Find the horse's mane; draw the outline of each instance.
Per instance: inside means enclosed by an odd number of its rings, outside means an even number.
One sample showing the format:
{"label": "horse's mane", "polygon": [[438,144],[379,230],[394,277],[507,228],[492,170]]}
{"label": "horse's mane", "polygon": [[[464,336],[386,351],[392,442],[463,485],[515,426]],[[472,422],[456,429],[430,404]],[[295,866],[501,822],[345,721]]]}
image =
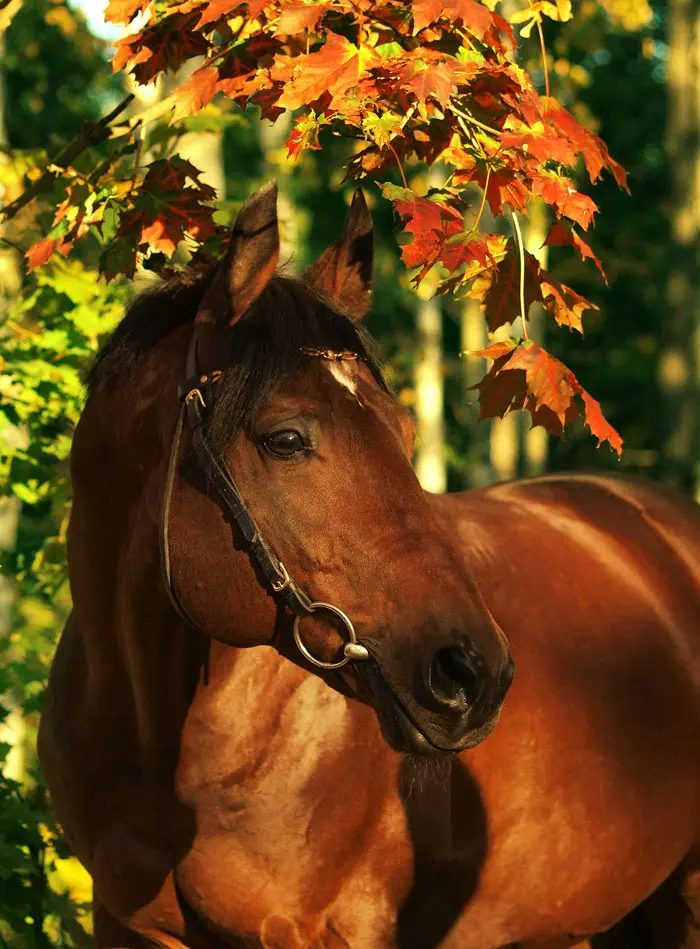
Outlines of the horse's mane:
{"label": "horse's mane", "polygon": [[[301,373],[308,362],[301,347],[345,349],[357,352],[366,362],[379,384],[386,389],[376,346],[367,332],[341,311],[333,301],[301,280],[278,274],[271,279],[258,299],[230,331],[230,355],[228,364],[216,388],[216,399],[208,433],[214,445],[222,448],[233,432],[242,428],[249,429],[265,399],[280,382]],[[140,294],[129,306],[123,319],[99,353],[87,377],[88,393],[93,392],[100,384],[131,378],[139,360],[178,327],[194,318],[211,274],[195,277],[183,276],[161,284]],[[185,368],[177,366],[177,381],[181,380]]]}

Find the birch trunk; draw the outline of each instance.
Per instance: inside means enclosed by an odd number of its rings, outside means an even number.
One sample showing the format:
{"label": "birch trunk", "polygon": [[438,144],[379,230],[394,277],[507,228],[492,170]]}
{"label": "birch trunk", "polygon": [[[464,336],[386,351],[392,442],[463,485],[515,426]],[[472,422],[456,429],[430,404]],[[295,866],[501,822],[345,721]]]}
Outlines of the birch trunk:
{"label": "birch trunk", "polygon": [[670,0],[668,11],[669,48],[668,59],[668,116],[667,145],[673,177],[672,229],[674,266],[668,281],[668,310],[663,316],[663,340],[659,371],[664,403],[664,430],[662,434],[662,474],[667,482],[700,496],[700,446],[697,403],[699,392],[698,384],[700,335],[700,282],[699,278],[700,202],[700,9],[696,0]]}

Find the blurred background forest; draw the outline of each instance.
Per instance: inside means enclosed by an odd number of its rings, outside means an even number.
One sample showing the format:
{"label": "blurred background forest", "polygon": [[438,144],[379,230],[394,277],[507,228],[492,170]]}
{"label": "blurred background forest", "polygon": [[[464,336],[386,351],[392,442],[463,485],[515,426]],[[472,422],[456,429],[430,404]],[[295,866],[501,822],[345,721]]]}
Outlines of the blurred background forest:
{"label": "blurred background forest", "polygon": [[[547,24],[546,35],[552,91],[583,123],[596,130],[630,173],[631,199],[608,178],[592,193],[601,210],[591,244],[603,261],[610,284],[607,288],[595,267],[555,248],[541,249],[547,224],[542,207],[531,206],[525,238],[528,249],[539,256],[548,251],[554,275],[579,289],[600,308],[588,313],[584,339],[535,319],[531,334],[570,366],[626,440],[621,462],[581,427],[554,439],[517,414],[480,425],[473,395],[465,390],[483,375],[483,361],[458,355],[486,344],[486,327],[476,301],[431,298],[429,279],[416,295],[400,262],[390,207],[366,188],[378,232],[374,311],[368,325],[383,345],[395,391],[417,418],[418,434],[415,463],[424,486],[432,491],[457,490],[544,471],[604,469],[653,477],[700,496],[699,308],[698,229],[700,225],[700,10],[693,0],[580,0],[570,24]],[[35,762],[34,741],[48,663],[70,604],[62,550],[71,495],[67,469],[71,432],[82,405],[82,378],[97,348],[118,320],[135,287],[125,280],[98,281],[94,265],[101,248],[87,245],[67,261],[59,257],[27,276],[21,253],[41,235],[42,217],[33,210],[0,227],[0,540],[3,574],[0,594],[0,947],[89,946],[89,882],[60,840]],[[42,163],[73,138],[84,120],[97,120],[123,96],[125,80],[111,73],[109,41],[94,34],[82,6],[59,0],[0,0],[0,205],[17,195]],[[263,181],[275,176],[281,185],[283,236],[290,270],[299,271],[335,238],[352,192],[340,169],[348,142],[333,138],[320,153],[306,152],[298,164],[288,162],[283,144],[290,131],[284,117],[272,127],[228,104],[213,104],[174,131],[165,121],[152,123],[140,146],[154,155],[176,149],[200,168],[219,194],[220,221],[229,221],[243,200]],[[537,79],[542,77],[537,39],[523,39],[520,55]],[[135,91],[138,109],[154,105],[169,92],[165,83]],[[517,0],[504,0],[499,8],[519,9]],[[136,287],[153,278],[145,271],[137,276]]]}

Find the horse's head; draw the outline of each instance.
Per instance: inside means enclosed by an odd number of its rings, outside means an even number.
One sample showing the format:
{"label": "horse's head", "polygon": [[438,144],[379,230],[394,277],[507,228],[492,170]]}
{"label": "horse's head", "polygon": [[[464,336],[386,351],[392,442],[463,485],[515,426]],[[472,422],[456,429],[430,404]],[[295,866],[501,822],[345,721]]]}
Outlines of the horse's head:
{"label": "horse's head", "polygon": [[[495,722],[513,673],[506,641],[469,574],[458,541],[435,512],[410,466],[414,425],[386,388],[367,336],[357,322],[369,307],[372,248],[371,219],[358,191],[342,235],[300,281],[275,275],[279,244],[274,185],[254,194],[239,214],[226,255],[200,296],[195,323],[179,327],[158,357],[169,362],[167,395],[176,405],[173,371],[180,373],[183,408],[167,473],[162,465],[159,504],[164,502],[164,561],[175,608],[209,636],[237,647],[273,645],[290,660],[314,669],[334,685],[374,705],[386,740],[398,750],[430,754],[467,748],[486,736]],[[162,423],[170,442],[174,421],[172,405]],[[310,602],[335,607],[310,609]]]}

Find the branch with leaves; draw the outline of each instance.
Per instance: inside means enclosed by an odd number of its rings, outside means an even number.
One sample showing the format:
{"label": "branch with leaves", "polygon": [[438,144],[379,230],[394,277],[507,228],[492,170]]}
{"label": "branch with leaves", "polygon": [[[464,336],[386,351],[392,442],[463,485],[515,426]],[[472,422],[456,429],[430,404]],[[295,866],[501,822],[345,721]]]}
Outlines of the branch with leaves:
{"label": "branch with leaves", "polygon": [[[598,440],[620,452],[622,441],[572,373],[527,336],[527,321],[531,305],[539,302],[558,325],[582,332],[582,315],[593,304],[545,272],[533,255],[525,252],[515,224],[532,199],[541,199],[552,209],[554,220],[545,243],[569,246],[604,270],[581,233],[589,229],[598,207],[577,185],[577,171],[582,167],[593,184],[606,169],[625,188],[626,174],[594,133],[583,127],[553,96],[539,94],[529,74],[516,64],[515,22],[526,35],[536,27],[544,53],[543,18],[561,21],[571,18],[570,0],[536,0],[507,20],[497,10],[499,0],[327,0],[313,4],[297,0],[181,0],[165,3],[142,0],[110,0],[105,17],[123,25],[141,15],[143,25],[117,42],[113,68],[129,70],[138,83],[149,83],[195,59],[199,65],[168,99],[173,124],[203,111],[217,94],[244,108],[256,104],[263,118],[274,120],[287,110],[296,114],[287,145],[290,159],[298,159],[306,149],[320,150],[325,129],[355,141],[355,150],[347,165],[348,177],[375,183],[394,208],[407,241],[401,255],[417,286],[431,270],[438,274],[437,292],[469,295],[481,301],[490,332],[521,318],[523,337],[488,347],[479,354],[495,361],[477,388],[483,417],[501,416],[516,407],[530,411],[533,421],[558,434],[577,416],[583,417]],[[94,229],[105,244],[100,267],[107,278],[133,274],[142,261],[153,271],[168,274],[177,245],[185,239],[194,253],[190,267],[207,267],[218,256],[227,231],[213,222],[214,194],[190,163],[176,157],[158,159],[143,167],[129,161],[136,126],[126,123],[119,158],[86,178],[58,161],[47,174],[64,188],[48,236],[28,250],[29,267],[41,266],[57,250],[64,252]],[[406,170],[438,163],[446,169],[446,184],[421,195],[408,187]],[[487,204],[494,219],[504,218],[508,233],[489,233],[481,228]],[[17,200],[23,204],[40,190],[40,181]],[[398,174],[402,187],[389,180]]]}

